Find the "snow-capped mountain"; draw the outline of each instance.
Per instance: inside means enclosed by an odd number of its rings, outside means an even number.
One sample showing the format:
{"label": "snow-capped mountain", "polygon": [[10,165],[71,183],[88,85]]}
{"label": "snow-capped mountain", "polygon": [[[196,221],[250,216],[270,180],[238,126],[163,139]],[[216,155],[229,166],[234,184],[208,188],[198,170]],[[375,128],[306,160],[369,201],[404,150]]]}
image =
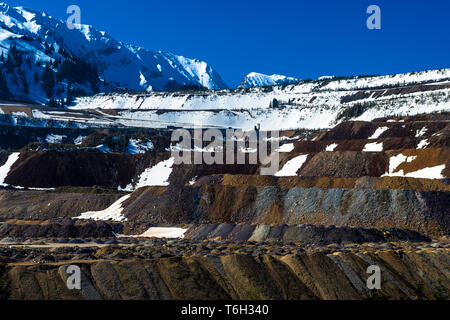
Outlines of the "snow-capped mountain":
{"label": "snow-capped mountain", "polygon": [[246,76],[242,82],[239,87],[244,88],[248,88],[268,86],[283,85],[298,83],[301,80],[294,78],[281,75],[267,75],[259,73],[252,72]]}
{"label": "snow-capped mountain", "polygon": [[[77,25],[74,30],[67,29],[66,22],[52,17],[43,12],[17,7],[11,7],[4,3],[0,3],[0,66],[4,75],[0,79],[0,92],[4,90],[2,83],[7,83],[10,96],[42,103],[46,102],[51,98],[67,97],[69,90],[75,95],[91,94],[101,91],[114,91],[118,88],[140,91],[158,91],[175,89],[185,86],[196,86],[211,89],[221,89],[227,87],[219,75],[205,62],[159,51],[155,52],[137,46],[126,44],[116,40],[105,32],[96,30],[93,26]],[[44,77],[49,82],[47,88],[43,88]]]}

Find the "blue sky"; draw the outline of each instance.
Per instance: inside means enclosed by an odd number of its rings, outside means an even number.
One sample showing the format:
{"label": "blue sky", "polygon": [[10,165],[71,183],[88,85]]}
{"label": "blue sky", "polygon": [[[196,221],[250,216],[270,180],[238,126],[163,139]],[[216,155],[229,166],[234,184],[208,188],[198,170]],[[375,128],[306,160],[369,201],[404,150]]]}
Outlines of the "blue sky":
{"label": "blue sky", "polygon": [[[82,23],[94,25],[97,29],[104,30],[119,40],[140,45],[152,50],[163,50],[190,57],[195,57],[206,61],[218,71],[229,86],[236,86],[246,74],[254,71],[269,74],[278,73],[305,79],[328,75],[386,74],[450,67],[450,0],[424,1],[420,0],[316,0],[312,1],[290,0],[229,0],[225,1],[205,0],[107,0],[22,0],[5,1],[11,5],[19,5],[45,11],[58,18],[66,18],[66,7],[71,4],[80,5],[82,12]],[[370,30],[366,29],[367,7],[374,4],[381,8],[382,30]]]}

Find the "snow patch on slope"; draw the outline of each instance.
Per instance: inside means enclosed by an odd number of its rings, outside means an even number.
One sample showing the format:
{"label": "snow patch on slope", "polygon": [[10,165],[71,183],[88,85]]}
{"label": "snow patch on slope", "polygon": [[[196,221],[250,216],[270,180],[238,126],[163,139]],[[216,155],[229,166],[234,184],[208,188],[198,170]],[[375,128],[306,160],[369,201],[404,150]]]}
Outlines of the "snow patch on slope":
{"label": "snow patch on slope", "polygon": [[408,163],[414,161],[416,158],[416,156],[407,157],[402,154],[395,155],[390,158],[389,168],[389,172],[388,172],[381,177],[407,177],[412,178],[435,179],[443,179],[445,178],[442,173],[446,166],[442,165],[431,167],[421,169],[414,172],[410,172],[405,174],[403,169],[396,171],[399,166],[404,163]]}
{"label": "snow patch on slope", "polygon": [[139,181],[135,187],[136,189],[147,186],[168,186],[169,184],[168,180],[172,172],[174,163],[175,163],[175,158],[171,157],[173,158],[167,159],[169,160],[159,162],[158,164],[151,168],[146,169],[140,176]]}
{"label": "snow patch on slope", "polygon": [[421,130],[417,130],[416,133],[416,138],[422,137],[426,133],[428,129],[425,127],[424,126]]}
{"label": "snow patch on slope", "polygon": [[78,137],[74,139],[74,144],[76,145],[80,145],[84,142],[82,141],[87,137],[85,136],[80,135],[79,137],[78,135]]}
{"label": "snow patch on slope", "polygon": [[302,155],[288,161],[280,171],[275,174],[275,176],[279,177],[283,177],[296,176],[298,171],[303,165],[306,162],[308,155]]}
{"label": "snow patch on slope", "polygon": [[292,143],[287,143],[289,144],[284,144],[277,149],[276,152],[284,153],[288,153],[293,151],[294,149],[294,144]]}
{"label": "snow patch on slope", "polygon": [[7,177],[9,173],[11,168],[18,159],[20,154],[21,153],[12,153],[8,158],[6,162],[3,166],[0,167],[0,186],[7,186],[4,182]]}
{"label": "snow patch on slope", "polygon": [[64,138],[66,138],[68,137],[64,135],[49,134],[46,138],[46,142],[50,144],[62,144]]}
{"label": "snow patch on slope", "polygon": [[373,142],[375,143],[370,143],[366,144],[363,150],[363,152],[382,152],[383,150],[383,145],[382,141],[381,143]]}
{"label": "snow patch on slope", "polygon": [[417,171],[408,173],[403,176],[407,177],[415,178],[432,179],[443,179],[445,178],[442,173],[445,168],[445,165],[441,165],[439,166],[438,166],[426,168],[421,169]]}
{"label": "snow patch on slope", "polygon": [[127,149],[127,153],[130,154],[143,154],[154,149],[154,145],[153,145],[152,141],[142,142],[141,140],[135,139],[130,139],[129,142]]}
{"label": "snow patch on slope", "polygon": [[371,140],[374,139],[378,139],[385,131],[389,130],[389,127],[380,127],[378,128],[377,128],[375,132],[372,136],[367,139]]}
{"label": "snow patch on slope", "polygon": [[428,139],[423,139],[425,140],[420,141],[418,145],[417,144],[417,149],[422,149],[426,148],[429,144],[429,143]]}
{"label": "snow patch on slope", "polygon": [[75,218],[76,219],[90,220],[101,221],[110,221],[123,222],[128,220],[122,214],[123,208],[122,204],[131,197],[127,195],[117,201],[108,208],[104,210],[95,212],[86,212],[81,214],[80,216]]}
{"label": "snow patch on slope", "polygon": [[154,238],[158,238],[175,239],[184,238],[185,233],[189,230],[188,229],[176,228],[175,228],[174,228],[152,227],[142,234],[138,236],[133,236],[133,237]]}
{"label": "snow patch on slope", "polygon": [[336,143],[329,145],[327,146],[325,151],[329,152],[333,152],[338,146],[338,144],[334,144]]}

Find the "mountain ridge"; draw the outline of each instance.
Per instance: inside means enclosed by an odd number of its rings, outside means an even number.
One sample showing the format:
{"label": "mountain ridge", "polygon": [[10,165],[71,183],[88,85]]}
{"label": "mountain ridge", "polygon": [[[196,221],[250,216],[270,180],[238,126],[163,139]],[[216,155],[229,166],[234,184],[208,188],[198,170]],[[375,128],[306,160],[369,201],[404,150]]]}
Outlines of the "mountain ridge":
{"label": "mountain ridge", "polygon": [[[20,62],[15,61],[14,68],[6,71],[4,76],[11,95],[16,98],[44,103],[53,98],[67,98],[69,89],[69,81],[74,79],[63,78],[59,85],[55,84],[51,93],[44,95],[44,90],[39,90],[40,81],[32,81],[44,75],[44,65],[50,64],[55,77],[57,77],[62,63],[79,60],[97,67],[97,81],[98,88],[92,84],[87,84],[82,81],[71,81],[75,90],[82,91],[86,96],[99,92],[109,92],[121,89],[136,91],[169,91],[185,86],[196,86],[214,90],[228,87],[217,72],[212,69],[207,63],[196,59],[191,59],[168,52],[148,50],[140,46],[129,44],[116,40],[106,32],[100,31],[89,25],[76,25],[74,30],[69,30],[63,20],[53,18],[44,12],[20,7],[11,7],[5,3],[0,3],[0,53],[3,57],[2,70],[13,46],[25,58]],[[11,75],[13,73],[20,74],[23,70],[25,74],[18,79]],[[29,68],[24,68],[23,60],[29,61]]]}

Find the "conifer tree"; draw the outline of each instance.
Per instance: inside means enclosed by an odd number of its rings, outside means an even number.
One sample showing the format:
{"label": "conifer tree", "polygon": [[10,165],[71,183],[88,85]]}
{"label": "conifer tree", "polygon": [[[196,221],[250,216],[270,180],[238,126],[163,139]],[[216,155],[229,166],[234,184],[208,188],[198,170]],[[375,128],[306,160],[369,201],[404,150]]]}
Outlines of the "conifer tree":
{"label": "conifer tree", "polygon": [[35,83],[39,83],[40,79],[39,80],[39,75],[37,70],[35,70],[34,77],[34,81]]}
{"label": "conifer tree", "polygon": [[47,98],[52,98],[53,96],[53,92],[55,84],[54,72],[53,71],[49,64],[47,64],[43,72],[42,79],[42,83],[43,89],[46,94]]}
{"label": "conifer tree", "polygon": [[2,71],[1,73],[0,71],[0,98],[3,99],[9,99],[11,95],[9,89],[7,85],[7,81],[5,76]]}
{"label": "conifer tree", "polygon": [[29,87],[28,82],[26,77],[26,73],[22,73],[21,78],[21,82],[23,89],[23,93],[26,95],[30,94],[29,93]]}

